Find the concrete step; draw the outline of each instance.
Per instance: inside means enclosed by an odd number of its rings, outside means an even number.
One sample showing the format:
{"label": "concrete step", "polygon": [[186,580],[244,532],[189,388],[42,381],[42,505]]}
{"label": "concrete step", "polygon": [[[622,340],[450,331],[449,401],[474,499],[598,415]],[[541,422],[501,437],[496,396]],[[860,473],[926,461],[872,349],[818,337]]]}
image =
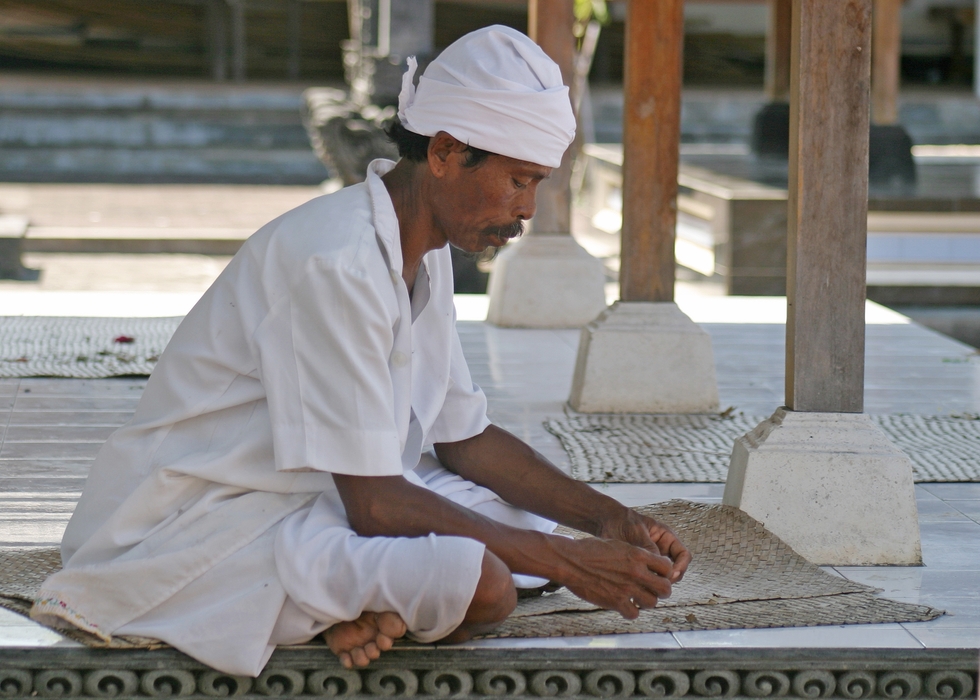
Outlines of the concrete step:
{"label": "concrete step", "polygon": [[234,255],[246,239],[253,233],[254,229],[234,228],[156,228],[134,227],[31,227],[28,231],[22,245],[23,252],[96,253],[179,253],[209,255]]}
{"label": "concrete step", "polygon": [[216,182],[270,184],[317,184],[331,175],[313,154],[301,118],[301,87],[277,89],[269,86],[222,88],[202,83],[146,86],[81,81],[78,85],[44,84],[34,86],[19,84],[0,90],[0,179],[10,182]]}
{"label": "concrete step", "polygon": [[294,184],[315,185],[329,178],[330,174],[309,148],[254,149],[229,147],[215,148],[135,148],[79,146],[71,147],[1,148],[0,153],[0,180],[11,182],[93,182],[116,183],[226,183],[249,184]]}

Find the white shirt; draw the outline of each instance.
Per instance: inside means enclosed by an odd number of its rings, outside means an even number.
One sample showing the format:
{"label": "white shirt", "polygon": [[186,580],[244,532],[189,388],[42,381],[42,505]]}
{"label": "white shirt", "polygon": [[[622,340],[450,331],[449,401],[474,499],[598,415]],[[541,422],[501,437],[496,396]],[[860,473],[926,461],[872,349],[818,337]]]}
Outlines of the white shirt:
{"label": "white shirt", "polygon": [[[336,492],[331,473],[371,476],[411,474],[423,450],[438,442],[455,442],[481,433],[489,424],[483,392],[472,383],[455,328],[452,267],[448,247],[426,254],[411,297],[401,276],[402,258],[397,218],[381,176],[395,165],[387,160],[371,163],[366,182],[313,200],[271,222],[253,235],[182,323],[155,368],[132,421],[112,435],[98,455],[61,546],[66,569],[45,581],[32,614],[41,619],[59,618],[104,638],[157,606],[318,496]],[[256,643],[263,646],[283,600],[269,595],[268,610],[257,610],[252,599],[245,614],[256,621]],[[275,571],[254,571],[256,581],[275,579]]]}

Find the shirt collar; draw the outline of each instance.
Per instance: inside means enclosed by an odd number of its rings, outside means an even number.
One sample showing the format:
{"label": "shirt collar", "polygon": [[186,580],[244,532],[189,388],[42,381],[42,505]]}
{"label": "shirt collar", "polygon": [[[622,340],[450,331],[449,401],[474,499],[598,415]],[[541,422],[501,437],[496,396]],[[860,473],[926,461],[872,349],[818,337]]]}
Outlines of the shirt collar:
{"label": "shirt collar", "polygon": [[386,159],[375,159],[368,165],[366,180],[372,202],[374,227],[378,238],[385,249],[391,269],[400,275],[402,270],[403,262],[398,221],[396,213],[390,196],[381,178],[395,167],[396,163]]}

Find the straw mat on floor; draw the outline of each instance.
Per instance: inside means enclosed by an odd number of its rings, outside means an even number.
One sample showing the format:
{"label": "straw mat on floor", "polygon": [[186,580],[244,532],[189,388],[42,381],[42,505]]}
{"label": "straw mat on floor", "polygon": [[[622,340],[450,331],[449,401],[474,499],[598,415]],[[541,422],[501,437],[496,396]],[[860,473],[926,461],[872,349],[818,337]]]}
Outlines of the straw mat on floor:
{"label": "straw mat on floor", "polygon": [[[521,600],[515,613],[490,636],[495,637],[542,637],[695,630],[905,622],[931,620],[943,613],[929,607],[896,602],[874,596],[874,589],[827,573],[805,560],[751,517],[732,507],[675,500],[637,510],[670,525],[693,552],[694,561],[683,582],[675,586],[673,596],[656,608],[642,611],[638,620],[630,621],[580,600],[566,590]],[[61,566],[57,548],[0,551],[0,606],[26,615],[34,594],[45,577]],[[122,648],[149,647],[156,640],[120,638],[111,645]],[[106,646],[103,641],[74,630],[59,630],[67,636],[93,646]],[[586,536],[566,529],[565,533],[578,537]]]}
{"label": "straw mat on floor", "polygon": [[[750,431],[769,416],[703,414],[685,415],[574,415],[545,420],[544,427],[559,438],[569,458],[572,476],[583,481],[619,483],[674,482],[725,483],[734,440]],[[887,435],[893,443],[911,458],[916,482],[980,482],[980,417],[973,415],[932,416],[892,414],[869,416]]]}
{"label": "straw mat on floor", "polygon": [[183,317],[151,318],[38,317],[0,316],[0,378],[38,377],[97,378],[131,375],[149,375]]}

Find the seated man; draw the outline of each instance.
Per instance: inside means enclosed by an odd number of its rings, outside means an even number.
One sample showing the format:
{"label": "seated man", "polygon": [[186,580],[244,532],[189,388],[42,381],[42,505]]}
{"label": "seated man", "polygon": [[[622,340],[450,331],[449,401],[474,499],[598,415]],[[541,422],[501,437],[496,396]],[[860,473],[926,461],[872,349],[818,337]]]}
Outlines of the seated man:
{"label": "seated man", "polygon": [[[466,35],[430,64],[415,91],[413,63],[404,81],[398,121],[390,130],[403,158],[371,163],[366,182],[308,202],[265,226],[252,236],[179,327],[150,378],[133,420],[113,434],[99,453],[62,543],[64,569],[45,581],[31,614],[42,622],[74,625],[109,641],[114,634],[157,638],[224,672],[258,675],[276,645],[306,642],[321,633],[346,667],[365,665],[405,632],[422,642],[461,641],[499,625],[516,606],[516,586],[534,587],[553,580],[585,599],[632,619],[667,595],[688,565],[690,554],[669,530],[568,477],[513,436],[489,423],[483,392],[473,384],[456,335],[449,244],[473,253],[508,242],[534,214],[536,186],[557,166],[574,133],[574,119],[558,67],[520,32],[497,25]],[[552,535],[555,521],[594,534],[596,539],[574,540]]]}

